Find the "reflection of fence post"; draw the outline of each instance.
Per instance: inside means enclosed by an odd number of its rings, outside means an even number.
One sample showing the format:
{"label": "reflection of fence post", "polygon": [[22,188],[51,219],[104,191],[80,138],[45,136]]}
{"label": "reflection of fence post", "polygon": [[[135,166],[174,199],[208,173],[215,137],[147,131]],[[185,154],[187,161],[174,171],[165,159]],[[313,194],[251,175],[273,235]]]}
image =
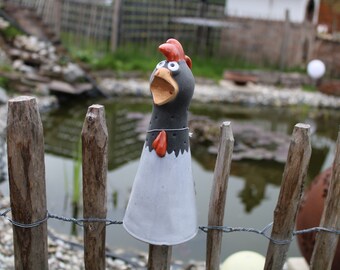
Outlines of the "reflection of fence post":
{"label": "reflection of fence post", "polygon": [[[8,101],[8,114],[7,125],[8,165],[10,192],[11,206],[13,220],[23,224],[31,224],[45,219],[47,214],[46,201],[45,173],[44,154],[44,146],[43,129],[36,101],[34,97],[19,97]],[[45,222],[35,227],[29,228],[21,228],[17,226],[13,226],[15,264],[16,269],[48,269],[47,230],[47,223]]]}
{"label": "reflection of fence post", "polygon": [[[332,175],[323,213],[320,224],[320,228],[321,227],[332,229],[339,230],[340,224],[339,210],[340,200],[340,132],[338,132],[338,136],[337,141],[335,158],[333,164]],[[315,269],[331,269],[334,257],[337,247],[339,236],[333,233],[323,232],[317,232],[316,240],[311,261],[311,270]]]}
{"label": "reflection of fence post", "polygon": [[[105,219],[107,211],[106,200],[107,159],[108,135],[104,112],[104,107],[100,105],[91,105],[88,109],[82,132],[83,186],[83,196],[84,218],[100,218]],[[84,259],[86,269],[92,269],[105,270],[105,244],[106,226],[105,222],[86,222],[84,226],[84,236],[85,252]]]}
{"label": "reflection of fence post", "polygon": [[[234,140],[231,128],[230,122],[224,122],[221,127],[220,134],[220,138],[218,154],[215,167],[213,187],[212,188],[210,200],[209,211],[208,226],[223,226],[224,213],[225,207],[227,189],[233,150]],[[206,262],[206,269],[217,270],[220,268],[220,256],[223,232],[219,230],[208,230],[207,239]]]}
{"label": "reflection of fence post", "polygon": [[[271,238],[280,241],[286,241],[292,238],[297,213],[300,203],[305,178],[307,174],[307,170],[311,154],[310,134],[309,133],[310,126],[305,124],[296,124],[292,136],[287,159],[284,171],[279,197],[274,213],[274,222],[272,230]],[[265,266],[264,270],[275,269],[282,269],[286,258],[286,254],[289,248],[290,243],[280,244],[271,241],[268,247]]]}
{"label": "reflection of fence post", "polygon": [[119,40],[120,26],[121,28],[120,21],[122,2],[122,0],[114,0],[112,18],[112,22],[111,41],[111,51],[114,52],[118,48],[119,42]]}
{"label": "reflection of fence post", "polygon": [[149,244],[149,249],[148,270],[168,270],[170,269],[170,265],[172,252],[172,246],[167,246],[163,245],[163,246]]}

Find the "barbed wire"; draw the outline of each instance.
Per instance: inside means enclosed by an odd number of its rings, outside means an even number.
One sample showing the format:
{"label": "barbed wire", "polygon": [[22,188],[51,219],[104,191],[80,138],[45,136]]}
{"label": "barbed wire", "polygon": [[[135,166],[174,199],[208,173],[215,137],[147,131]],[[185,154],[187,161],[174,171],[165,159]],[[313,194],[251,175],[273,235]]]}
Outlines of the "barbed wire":
{"label": "barbed wire", "polygon": [[[254,233],[262,236],[266,238],[275,244],[282,245],[288,244],[293,241],[293,238],[298,235],[310,233],[321,232],[334,233],[332,234],[340,235],[340,230],[333,229],[329,228],[319,227],[315,227],[299,230],[293,231],[291,239],[275,239],[270,236],[270,232],[273,224],[273,222],[271,222],[262,229],[260,230],[254,228],[248,227],[213,226],[199,226],[199,228],[202,232],[206,233],[210,230],[216,230],[221,231],[224,233],[241,232],[245,232]],[[14,220],[8,216],[11,210],[10,208],[0,209],[0,217],[2,217],[9,221],[14,226],[22,228],[31,228],[36,227],[46,222],[47,220],[52,219],[75,224],[83,228],[85,223],[96,222],[105,222],[106,226],[115,225],[122,225],[124,221],[120,221],[104,218],[83,218],[79,219],[71,217],[66,217],[52,214],[47,211],[46,215],[43,219],[27,224],[18,222]]]}

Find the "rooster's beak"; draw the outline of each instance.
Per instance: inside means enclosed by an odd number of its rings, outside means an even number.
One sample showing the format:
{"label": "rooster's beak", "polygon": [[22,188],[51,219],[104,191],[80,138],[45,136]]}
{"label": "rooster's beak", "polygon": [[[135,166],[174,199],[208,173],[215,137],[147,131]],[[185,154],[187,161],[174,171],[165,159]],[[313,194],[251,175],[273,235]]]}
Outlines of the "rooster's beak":
{"label": "rooster's beak", "polygon": [[154,103],[157,105],[162,105],[167,103],[171,101],[177,96],[178,90],[178,85],[176,81],[172,78],[171,73],[168,69],[164,68],[159,68],[155,73],[150,86],[150,89],[152,93]]}

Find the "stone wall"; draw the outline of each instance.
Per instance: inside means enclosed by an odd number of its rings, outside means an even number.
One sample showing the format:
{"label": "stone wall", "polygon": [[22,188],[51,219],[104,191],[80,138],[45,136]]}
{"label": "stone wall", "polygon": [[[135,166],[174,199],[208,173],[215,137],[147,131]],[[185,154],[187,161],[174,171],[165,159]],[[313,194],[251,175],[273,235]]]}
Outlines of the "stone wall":
{"label": "stone wall", "polygon": [[284,22],[263,20],[248,19],[232,17],[228,17],[228,20],[236,23],[240,26],[236,28],[226,28],[222,30],[220,51],[222,55],[237,55],[245,60],[258,64],[270,65],[285,68],[303,66],[311,59],[315,33],[314,26],[310,23],[306,22],[302,24],[298,24],[292,23],[288,20]]}

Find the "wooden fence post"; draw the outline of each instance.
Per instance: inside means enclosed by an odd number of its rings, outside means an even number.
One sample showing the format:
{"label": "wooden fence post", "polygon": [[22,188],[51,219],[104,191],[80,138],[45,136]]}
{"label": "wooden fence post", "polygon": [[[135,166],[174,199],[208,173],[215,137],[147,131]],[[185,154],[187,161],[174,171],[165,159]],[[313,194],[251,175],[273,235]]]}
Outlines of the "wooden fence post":
{"label": "wooden fence post", "polygon": [[[271,238],[280,241],[291,240],[295,224],[297,212],[300,204],[302,192],[311,154],[310,134],[309,133],[310,125],[300,123],[295,125],[289,149],[287,160],[285,167],[279,196],[275,211],[274,212],[274,222],[271,235]],[[282,270],[290,243],[280,244],[270,241],[267,252],[265,266],[265,270]]]}
{"label": "wooden fence post", "polygon": [[[83,206],[84,218],[98,218],[105,219],[107,212],[106,202],[107,194],[106,188],[107,170],[107,157],[108,135],[105,117],[104,107],[100,105],[93,105],[88,108],[82,131],[82,151],[83,189]],[[85,247],[84,254],[85,268],[90,269],[105,270],[105,244],[106,226],[105,222],[86,222],[84,225],[84,243]]]}
{"label": "wooden fence post", "polygon": [[[331,179],[327,197],[324,208],[320,224],[320,228],[321,227],[332,229],[339,230],[340,226],[340,215],[339,211],[340,203],[340,132],[338,132],[338,136],[337,141],[335,158],[333,163]],[[329,233],[321,231],[317,233],[316,240],[311,261],[311,270],[322,269],[331,269],[338,242],[339,236],[333,233]]]}
{"label": "wooden fence post", "polygon": [[[12,217],[14,221],[24,224],[30,224],[41,221],[47,218],[45,175],[43,129],[37,105],[36,99],[32,97],[23,96],[9,100],[8,105],[7,134],[8,168]],[[47,228],[47,222],[43,222],[39,225],[31,228],[22,228],[17,226],[13,226],[13,233],[15,264],[15,269],[25,270],[48,269]]]}
{"label": "wooden fence post", "polygon": [[[220,139],[218,153],[215,168],[213,185],[210,200],[208,220],[208,226],[223,226],[224,213],[225,207],[227,189],[234,143],[234,138],[233,136],[230,122],[224,122],[220,128]],[[218,270],[220,267],[220,258],[222,239],[223,232],[218,230],[208,230],[206,250],[206,269],[213,270]]]}
{"label": "wooden fence post", "polygon": [[114,0],[114,3],[112,17],[112,23],[111,42],[111,50],[113,53],[117,49],[119,44],[120,24],[120,19],[122,8],[123,1],[121,0]]}
{"label": "wooden fence post", "polygon": [[150,244],[149,247],[148,269],[149,270],[168,270],[170,269],[170,265],[172,253],[172,246],[168,246],[162,245],[164,246],[154,245]]}

